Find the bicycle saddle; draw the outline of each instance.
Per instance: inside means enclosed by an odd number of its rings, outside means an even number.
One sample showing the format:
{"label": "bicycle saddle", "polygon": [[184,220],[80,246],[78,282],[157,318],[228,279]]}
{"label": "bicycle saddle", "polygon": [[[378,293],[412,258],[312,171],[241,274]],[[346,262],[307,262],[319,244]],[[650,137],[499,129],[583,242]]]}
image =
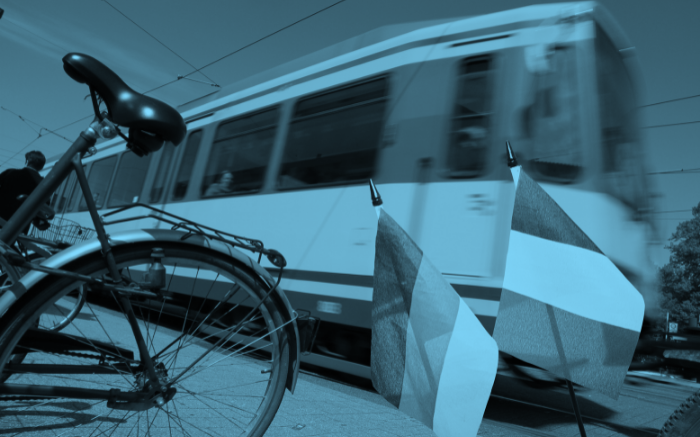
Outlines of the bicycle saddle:
{"label": "bicycle saddle", "polygon": [[136,92],[123,82],[119,76],[102,63],[90,56],[78,53],[69,53],[62,59],[65,72],[73,79],[80,83],[85,83],[97,92],[107,106],[111,121],[117,125],[129,128],[129,147],[140,156],[157,151],[162,145],[165,140],[177,145],[182,141],[186,133],[186,126],[180,114],[174,108],[163,102]]}

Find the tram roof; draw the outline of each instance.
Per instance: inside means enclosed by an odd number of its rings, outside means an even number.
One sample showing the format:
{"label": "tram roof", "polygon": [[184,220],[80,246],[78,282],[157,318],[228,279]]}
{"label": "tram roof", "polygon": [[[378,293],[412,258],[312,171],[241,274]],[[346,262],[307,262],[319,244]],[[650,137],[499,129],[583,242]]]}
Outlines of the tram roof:
{"label": "tram roof", "polygon": [[[402,45],[402,36],[407,36],[414,32],[422,32],[421,39],[426,39],[463,33],[467,30],[480,30],[486,33],[491,29],[498,33],[497,27],[509,26],[509,30],[513,30],[536,26],[548,19],[561,16],[563,12],[575,9],[579,11],[590,11],[596,20],[608,34],[619,50],[631,47],[625,34],[605,8],[595,1],[582,1],[528,6],[484,15],[468,16],[394,24],[383,26],[335,44],[225,86],[214,93],[176,107],[186,119],[193,119],[204,113],[217,110],[230,104],[224,103],[213,108],[207,104],[244,90],[284,76],[303,69],[397,37],[396,45]],[[119,137],[98,145],[100,150],[112,147],[123,142]],[[60,154],[47,161],[47,170],[58,159]],[[450,22],[457,24],[447,29],[440,25]],[[208,105],[211,109],[196,109]]]}
{"label": "tram roof", "polygon": [[459,25],[449,27],[444,36],[462,33],[467,29],[487,31],[491,28],[508,25],[512,30],[536,26],[548,19],[560,16],[563,12],[575,9],[581,11],[592,10],[596,19],[604,21],[603,26],[614,41],[627,40],[602,6],[593,1],[524,6],[519,8],[484,15],[456,17],[433,20],[394,24],[380,27],[356,36],[230,84],[211,94],[179,106],[178,110],[184,113],[192,109],[236,92],[249,88],[303,69],[394,38],[401,44],[402,37],[418,31],[422,32],[425,39],[441,35],[444,31],[443,24],[452,22]]}

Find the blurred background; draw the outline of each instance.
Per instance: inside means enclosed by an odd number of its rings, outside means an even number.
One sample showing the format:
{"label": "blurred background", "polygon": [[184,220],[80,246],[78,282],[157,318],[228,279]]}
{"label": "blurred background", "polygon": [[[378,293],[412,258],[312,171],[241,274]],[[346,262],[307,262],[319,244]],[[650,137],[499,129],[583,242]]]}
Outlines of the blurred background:
{"label": "blurred background", "polygon": [[[0,22],[0,46],[2,50],[0,101],[0,170],[24,166],[24,152],[39,149],[49,158],[64,152],[92,116],[91,103],[84,86],[74,82],[63,72],[61,58],[73,50],[93,55],[114,69],[130,86],[177,107],[209,94],[224,86],[373,29],[390,24],[484,14],[533,4],[556,3],[547,1],[528,2],[511,0],[474,1],[362,0],[331,0],[232,2],[223,1],[157,0],[146,2],[131,0],[76,0],[69,1],[0,1],[4,14]],[[659,243],[651,256],[658,267],[668,263],[670,252],[662,247],[680,222],[691,218],[691,208],[700,202],[697,188],[700,184],[700,149],[697,138],[700,133],[700,60],[696,46],[700,33],[696,20],[700,13],[700,2],[693,0],[674,0],[673,4],[648,0],[602,0],[603,4],[625,31],[638,57],[642,74],[638,103],[644,144],[648,152],[644,157],[653,195],[653,215],[658,226]],[[197,69],[202,70],[180,80]]]}

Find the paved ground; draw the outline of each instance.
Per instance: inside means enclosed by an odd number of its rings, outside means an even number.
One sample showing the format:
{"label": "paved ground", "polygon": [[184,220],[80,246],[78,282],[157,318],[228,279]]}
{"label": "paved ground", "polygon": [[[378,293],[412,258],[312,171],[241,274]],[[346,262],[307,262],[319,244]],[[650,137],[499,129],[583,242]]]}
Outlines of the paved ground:
{"label": "paved ground", "polygon": [[[400,413],[377,393],[301,372],[294,395],[286,394],[279,410],[267,433],[266,437],[308,437],[313,436],[336,437],[375,436],[382,437],[435,436],[432,431],[419,422]],[[629,373],[620,397],[616,401],[579,387],[577,393],[588,437],[623,436],[654,437],[673,411],[689,396],[700,388],[700,384],[645,374]],[[547,380],[546,374],[528,369],[529,374],[541,382],[520,379],[503,369],[496,380],[479,433],[480,436],[547,436],[566,437],[579,435],[566,386],[543,387],[541,380]],[[50,429],[55,421],[56,411],[42,411],[41,404],[31,408],[31,414],[19,411],[7,401],[0,404],[0,435],[20,435],[27,437],[35,435],[34,430],[41,428]],[[194,403],[182,412],[186,418],[210,423],[217,418],[208,405],[197,407]],[[70,417],[95,413],[81,403],[68,401],[57,406],[64,411],[69,410]],[[191,389],[201,389],[204,384],[213,393],[231,376],[221,377],[215,374]],[[256,360],[246,363],[242,368],[259,377],[265,364]],[[81,436],[80,430],[57,427],[52,433],[56,435]],[[101,319],[105,324],[117,323],[119,318],[112,314],[102,314]],[[102,417],[116,423],[124,417],[118,415]],[[32,382],[39,383],[43,375],[32,375]],[[217,428],[216,434],[227,435],[224,428]],[[167,422],[157,435],[167,430]],[[93,382],[100,385],[98,374]],[[188,396],[184,391],[175,396]],[[115,338],[119,345],[122,339]]]}
{"label": "paved ground", "polygon": [[[403,415],[378,394],[308,375],[301,374],[295,395],[285,397],[277,416],[266,436],[272,437],[293,436],[326,436],[330,437],[379,436],[436,436],[433,432],[419,422]],[[578,402],[584,416],[584,426],[589,437],[624,436],[655,436],[673,411],[689,396],[700,388],[698,384],[639,374],[629,374],[620,398],[616,401],[582,388],[577,388]],[[530,387],[521,380],[502,375],[497,378],[479,433],[480,436],[550,436],[563,437],[579,435],[566,386],[545,389]]]}

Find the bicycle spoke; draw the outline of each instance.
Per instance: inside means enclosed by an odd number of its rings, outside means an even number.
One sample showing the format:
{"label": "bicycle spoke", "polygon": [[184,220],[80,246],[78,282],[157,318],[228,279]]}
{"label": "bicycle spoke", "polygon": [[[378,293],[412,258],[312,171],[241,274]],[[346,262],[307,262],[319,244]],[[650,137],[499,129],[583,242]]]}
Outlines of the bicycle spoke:
{"label": "bicycle spoke", "polygon": [[[208,404],[201,399],[200,400],[200,396],[194,395],[195,400],[196,399],[203,404],[207,406],[211,410],[218,414],[230,423],[236,426],[242,430],[244,430],[245,423],[243,426],[242,426],[236,423],[230,419],[222,415],[216,409],[211,407],[212,406]],[[247,413],[249,413],[255,416],[255,414],[241,409],[237,407],[232,407],[234,408]]]}
{"label": "bicycle spoke", "polygon": [[[191,435],[190,434],[186,432],[186,431],[182,425],[182,421],[181,423],[179,412],[177,410],[177,405],[176,403],[172,403],[172,407],[176,410],[177,416],[177,422],[181,429],[182,429],[183,433],[187,433],[187,435]],[[167,411],[166,409],[166,415],[167,413],[169,418],[170,417],[169,408]],[[168,408],[170,405],[169,403]]]}
{"label": "bicycle spoke", "polygon": [[[199,265],[197,268],[197,272],[195,276],[190,294],[188,303],[183,321],[181,332],[184,334],[186,322],[187,322],[189,313],[191,306],[195,288],[196,283],[200,270]],[[178,353],[181,349],[182,345],[180,343],[180,347],[177,350],[175,356],[175,362],[177,362]],[[173,271],[173,275],[175,274]]]}
{"label": "bicycle spoke", "polygon": [[[257,339],[245,346],[248,347],[252,344],[273,333],[282,328],[297,319],[293,319],[289,321],[278,327],[273,331],[270,332],[264,336]],[[185,372],[184,370],[179,376],[172,381],[174,382],[181,381],[186,379],[206,369],[203,369],[198,372],[191,374],[184,378],[180,378]],[[228,358],[236,353],[235,352],[227,356],[223,357],[214,363],[212,365],[217,363],[224,359]],[[212,366],[211,365],[206,367],[208,368]]]}
{"label": "bicycle spoke", "polygon": [[[161,406],[154,406],[141,411],[115,411],[103,400],[74,403],[55,399],[30,405],[28,401],[19,401],[6,412],[9,430],[28,430],[37,436],[82,435],[93,437],[160,435],[197,437],[202,436],[255,435],[260,437],[274,416],[268,413],[269,404],[276,409],[284,392],[289,355],[280,353],[286,337],[277,332],[286,326],[268,297],[271,291],[254,276],[240,277],[230,261],[221,262],[209,255],[198,258],[182,257],[166,249],[162,260],[168,276],[164,285],[165,298],[149,297],[144,300],[128,296],[136,321],[135,328],[119,296],[127,296],[123,292],[97,291],[85,286],[84,292],[90,292],[89,302],[80,302],[82,291],[65,279],[57,281],[55,298],[44,298],[42,307],[37,306],[43,329],[63,330],[67,344],[56,349],[31,344],[25,359],[27,364],[89,366],[96,365],[99,360],[107,371],[94,374],[53,374],[44,372],[44,368],[33,372],[10,374],[8,383],[67,387],[147,393],[156,378],[177,392]],[[152,250],[138,248],[139,257],[117,259],[117,268],[126,277],[137,283],[149,265]],[[150,373],[143,366],[141,352],[137,350],[133,329],[140,331],[156,373]],[[68,409],[41,421],[33,415],[45,410],[54,411],[67,405]],[[105,275],[104,263],[97,268],[80,273],[94,277]],[[263,349],[272,355],[262,363],[258,354]],[[260,371],[271,365],[275,371],[262,375]],[[116,252],[128,253],[130,249],[116,248]],[[119,400],[127,409],[130,402]],[[277,401],[268,401],[274,392]],[[125,358],[133,352],[134,358]]]}
{"label": "bicycle spoke", "polygon": [[[209,298],[210,294],[216,283],[216,281],[219,277],[220,273],[217,272],[217,274],[208,290],[204,297],[196,314],[193,318],[193,320],[197,320],[201,312],[201,309],[205,306],[205,301]],[[210,312],[207,316],[202,323],[208,318],[211,313],[215,311],[221,303],[228,299],[224,295],[224,299],[216,304],[216,306]],[[191,329],[188,334],[192,333]],[[172,283],[172,278],[171,281]],[[228,296],[228,291],[227,294]]]}
{"label": "bicycle spoke", "polygon": [[[221,388],[219,388],[207,391],[200,391],[197,393],[192,392],[183,386],[183,390],[187,392],[191,396],[198,394],[212,393],[218,391],[222,391],[229,390],[232,388],[240,388],[261,383],[262,382],[269,382],[268,378],[258,381],[250,382],[243,384]],[[236,395],[236,397],[262,397],[264,396],[244,395]]]}
{"label": "bicycle spoke", "polygon": [[[156,419],[159,411],[161,410],[159,409],[155,409],[156,412],[154,413],[153,418],[149,424],[147,430],[146,429],[147,435],[148,435],[152,426]],[[148,415],[150,410],[146,410],[147,420],[148,422]]]}
{"label": "bicycle spoke", "polygon": [[[214,436],[205,430],[186,420],[181,418],[178,413],[178,416],[177,416],[179,420],[188,424],[199,431],[203,432],[210,436],[215,437],[220,437],[218,436]],[[166,411],[166,414],[170,415],[171,414]]]}
{"label": "bicycle spoke", "polygon": [[[155,338],[156,334],[158,331],[158,326],[160,322],[160,317],[162,313],[163,315],[163,309],[165,306],[165,300],[163,300],[163,302],[160,307],[160,311],[158,313],[158,319],[156,322],[156,326],[153,332],[153,338]],[[166,293],[170,290],[170,286],[173,282],[174,275],[173,274],[170,278],[170,282],[168,282],[168,286],[165,289]],[[175,268],[177,268],[177,264],[175,264]],[[155,351],[155,347],[153,350]]]}
{"label": "bicycle spoke", "polygon": [[[205,337],[197,338],[193,336],[189,343],[195,342],[195,338],[199,340],[201,340],[205,341],[209,339],[217,336],[222,333],[226,332],[229,330],[235,328],[233,327],[228,327],[230,328],[223,329],[213,334],[208,335]],[[238,331],[234,332],[234,334],[237,334],[246,325],[242,325]],[[258,320],[258,318],[249,321],[248,323]],[[189,344],[187,345],[182,347],[179,349],[183,349],[188,346],[189,346]],[[163,355],[164,356],[174,353],[173,351],[172,353],[168,353]],[[262,318],[262,316],[259,317]]]}
{"label": "bicycle spoke", "polygon": [[[217,348],[222,344],[223,344],[234,335],[238,333],[242,327],[239,322],[239,326],[234,327],[233,329],[237,329],[236,331],[231,333],[225,338],[218,340],[214,347]],[[190,368],[192,367],[200,361],[211,352],[215,348],[212,348],[204,353],[203,355],[196,360],[184,371],[173,380],[178,381],[183,374]]]}

